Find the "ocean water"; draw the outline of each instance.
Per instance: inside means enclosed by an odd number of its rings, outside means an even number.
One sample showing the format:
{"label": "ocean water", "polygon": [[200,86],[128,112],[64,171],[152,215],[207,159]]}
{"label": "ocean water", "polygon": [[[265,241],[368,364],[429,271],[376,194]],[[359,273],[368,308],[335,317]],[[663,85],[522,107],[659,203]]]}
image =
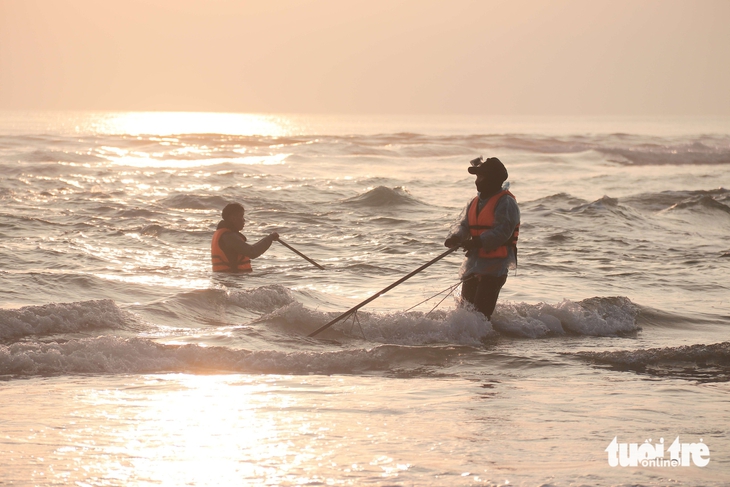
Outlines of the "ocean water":
{"label": "ocean water", "polygon": [[[349,485],[720,486],[730,484],[730,242],[730,118],[544,118],[304,116],[182,113],[128,113],[0,112],[0,458],[0,485]],[[310,339],[307,334],[444,252],[443,239],[475,192],[467,161],[479,155],[500,157],[522,212],[518,269],[507,280],[491,322],[457,303],[461,252],[449,255],[364,307],[357,315]],[[234,200],[246,206],[246,236],[254,241],[271,232],[326,267],[320,270],[276,242],[246,276],[212,276],[209,244],[223,205]],[[687,465],[610,466],[610,443],[662,446],[668,460],[671,442],[706,445],[706,453],[686,456]]]}

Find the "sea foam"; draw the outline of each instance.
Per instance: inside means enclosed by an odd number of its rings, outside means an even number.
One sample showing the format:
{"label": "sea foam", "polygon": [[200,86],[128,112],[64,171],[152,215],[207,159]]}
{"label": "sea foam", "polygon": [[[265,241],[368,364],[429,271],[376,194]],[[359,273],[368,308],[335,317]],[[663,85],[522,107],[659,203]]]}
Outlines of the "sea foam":
{"label": "sea foam", "polygon": [[597,297],[575,302],[566,299],[556,305],[542,303],[534,305],[530,304],[505,302],[498,305],[492,320],[495,330],[505,334],[533,338],[555,335],[571,334],[593,336],[617,336],[635,332],[641,329],[636,322],[638,309],[627,297]]}
{"label": "sea foam", "polygon": [[[480,346],[483,340],[494,333],[491,324],[481,315],[462,308],[448,311],[437,311],[429,315],[419,311],[384,313],[360,311],[353,318],[352,314],[323,331],[319,336],[323,338],[357,338],[379,343],[415,346],[438,343],[471,346]],[[327,313],[309,309],[297,301],[261,318],[258,322],[271,322],[278,324],[295,333],[309,334],[342,313]]]}
{"label": "sea foam", "polygon": [[16,309],[0,309],[0,340],[8,340],[21,338],[26,336],[76,332],[91,329],[123,329],[135,322],[133,315],[119,308],[112,300],[105,299],[67,303],[54,303],[37,306],[29,306]]}

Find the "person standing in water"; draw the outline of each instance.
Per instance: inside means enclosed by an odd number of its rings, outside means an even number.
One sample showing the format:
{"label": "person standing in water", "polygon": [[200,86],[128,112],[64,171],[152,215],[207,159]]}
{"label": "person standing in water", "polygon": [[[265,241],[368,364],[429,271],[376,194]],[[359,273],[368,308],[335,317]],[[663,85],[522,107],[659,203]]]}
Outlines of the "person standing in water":
{"label": "person standing in water", "polygon": [[266,252],[274,241],[279,239],[278,233],[274,232],[252,245],[246,243],[246,237],[239,232],[245,227],[244,207],[237,203],[230,203],[222,211],[222,217],[213,236],[211,244],[211,251],[212,267],[214,272],[222,272],[243,273],[252,271],[251,261]]}
{"label": "person standing in water", "polygon": [[479,194],[469,202],[458,226],[450,234],[444,244],[449,248],[460,246],[466,251],[466,257],[461,269],[462,289],[462,303],[470,303],[490,321],[493,314],[500,291],[506,281],[509,270],[517,267],[517,242],[520,224],[520,213],[515,197],[508,191],[509,183],[504,184],[508,177],[507,169],[498,158],[492,157],[484,160],[480,157],[471,161],[468,173],[476,175],[476,187]]}

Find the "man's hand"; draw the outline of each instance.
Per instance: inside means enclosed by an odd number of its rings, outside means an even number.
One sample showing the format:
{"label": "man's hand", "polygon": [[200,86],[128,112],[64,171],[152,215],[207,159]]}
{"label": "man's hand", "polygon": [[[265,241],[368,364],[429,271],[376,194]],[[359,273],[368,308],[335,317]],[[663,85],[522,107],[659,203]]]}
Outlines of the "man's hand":
{"label": "man's hand", "polygon": [[459,245],[461,238],[455,235],[450,237],[445,240],[444,244],[447,248],[451,248],[456,247]]}
{"label": "man's hand", "polygon": [[463,241],[461,245],[464,249],[465,250],[472,250],[481,248],[482,244],[481,239],[477,238],[470,238],[470,239]]}
{"label": "man's hand", "polygon": [[275,241],[279,240],[279,234],[276,232],[274,232],[269,235],[269,237],[273,240],[271,241]]}

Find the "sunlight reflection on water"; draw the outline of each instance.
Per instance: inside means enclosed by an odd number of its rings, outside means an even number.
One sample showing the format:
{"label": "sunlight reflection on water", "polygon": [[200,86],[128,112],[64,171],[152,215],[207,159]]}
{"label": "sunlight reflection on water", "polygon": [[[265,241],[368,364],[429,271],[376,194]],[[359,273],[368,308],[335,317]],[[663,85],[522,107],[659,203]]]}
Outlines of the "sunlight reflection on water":
{"label": "sunlight reflection on water", "polygon": [[165,135],[202,133],[231,134],[248,136],[255,135],[264,135],[279,136],[288,133],[285,119],[275,115],[267,115],[232,113],[161,112],[123,112],[108,114],[101,116],[93,122],[93,128],[98,132],[136,135],[147,134]]}
{"label": "sunlight reflection on water", "polygon": [[[436,444],[417,434],[467,398],[457,392],[446,402],[441,394],[461,387],[461,381],[410,381],[408,391],[397,391],[399,383],[376,378],[308,377],[172,374],[149,376],[120,376],[112,378],[43,379],[41,404],[21,420],[19,415],[4,428],[10,450],[20,451],[22,458],[7,457],[1,463],[4,480],[33,478],[44,484],[113,485],[299,485],[303,484],[354,485],[363,482],[381,484],[395,481],[415,468],[458,478],[471,470],[471,480],[485,469],[467,460],[447,457],[459,436],[474,434],[464,422],[445,422],[438,426],[445,436]],[[380,407],[380,402],[394,394],[409,396],[409,411]],[[385,453],[394,445],[401,453],[398,459]],[[26,435],[23,448],[16,443]],[[57,429],[44,424],[64,425]]]}

